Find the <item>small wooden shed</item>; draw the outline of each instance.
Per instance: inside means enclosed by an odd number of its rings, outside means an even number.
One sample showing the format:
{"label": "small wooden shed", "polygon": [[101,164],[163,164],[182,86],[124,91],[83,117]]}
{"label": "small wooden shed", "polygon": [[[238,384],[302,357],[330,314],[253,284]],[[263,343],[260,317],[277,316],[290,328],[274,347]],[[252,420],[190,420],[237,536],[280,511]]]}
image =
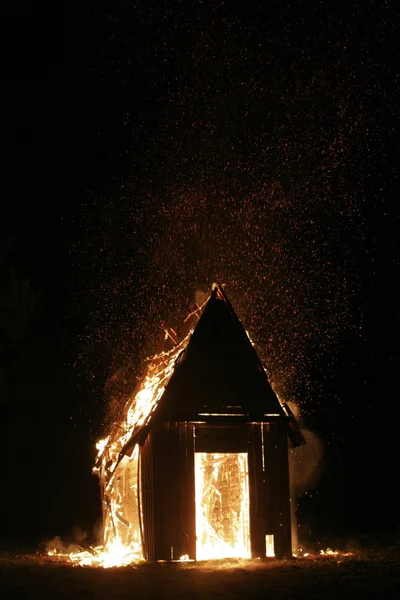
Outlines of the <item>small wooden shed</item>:
{"label": "small wooden shed", "polygon": [[[291,509],[289,485],[288,439],[293,447],[304,443],[304,439],[289,408],[280,403],[269,382],[267,374],[246,332],[221,286],[215,285],[185,348],[177,355],[172,373],[151,415],[127,440],[118,457],[118,465],[136,449],[137,467],[120,485],[119,502],[119,527],[125,519],[131,530],[135,519],[144,558],[150,561],[213,558],[235,556],[252,558],[270,556],[280,557],[291,556]],[[128,494],[135,495],[136,502],[129,501]],[[129,510],[137,512],[137,518],[128,515]],[[133,504],[130,509],[124,508],[124,502]],[[105,499],[105,506],[108,511],[111,503]]]}

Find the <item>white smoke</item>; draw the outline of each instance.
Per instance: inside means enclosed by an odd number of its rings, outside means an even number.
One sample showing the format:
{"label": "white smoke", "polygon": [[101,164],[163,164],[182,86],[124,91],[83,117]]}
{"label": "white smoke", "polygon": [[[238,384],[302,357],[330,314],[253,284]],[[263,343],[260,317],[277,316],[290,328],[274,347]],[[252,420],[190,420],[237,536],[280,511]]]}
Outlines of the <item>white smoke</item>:
{"label": "white smoke", "polygon": [[[296,552],[299,545],[298,530],[299,529],[296,514],[296,508],[299,498],[305,493],[316,489],[319,479],[324,467],[324,447],[322,442],[316,433],[305,427],[301,427],[301,431],[305,439],[305,444],[290,451],[289,456],[290,481],[292,505],[292,544],[293,552]],[[295,417],[301,421],[299,408],[294,403],[288,403]]]}

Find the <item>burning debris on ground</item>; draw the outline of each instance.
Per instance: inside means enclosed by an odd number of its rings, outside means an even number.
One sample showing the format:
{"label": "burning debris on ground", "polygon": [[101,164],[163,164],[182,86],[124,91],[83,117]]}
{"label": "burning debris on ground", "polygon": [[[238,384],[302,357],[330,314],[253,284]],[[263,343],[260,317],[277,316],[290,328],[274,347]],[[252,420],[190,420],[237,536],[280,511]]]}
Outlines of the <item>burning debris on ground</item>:
{"label": "burning debris on ground", "polygon": [[175,598],[184,600],[189,597],[198,600],[213,598],[217,600],[239,600],[243,598],[260,599],[270,594],[279,599],[325,598],[329,600],[354,597],[371,600],[398,600],[398,572],[400,567],[399,556],[386,550],[380,553],[358,551],[350,555],[317,555],[308,558],[278,561],[274,559],[256,560],[235,559],[214,561],[161,563],[153,564],[145,563],[116,568],[104,569],[72,566],[67,557],[52,557],[32,555],[21,556],[0,554],[1,584],[2,597],[11,600],[45,600],[56,597],[62,600],[89,597],[98,600],[117,597],[124,600],[133,596],[153,600],[161,596],[166,599]]}

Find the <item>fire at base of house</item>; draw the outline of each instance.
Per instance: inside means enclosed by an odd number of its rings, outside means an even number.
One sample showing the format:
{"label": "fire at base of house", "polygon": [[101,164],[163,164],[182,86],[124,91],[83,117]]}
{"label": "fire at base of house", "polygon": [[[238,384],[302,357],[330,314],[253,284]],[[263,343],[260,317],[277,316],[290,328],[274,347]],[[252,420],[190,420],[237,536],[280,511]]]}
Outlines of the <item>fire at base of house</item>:
{"label": "fire at base of house", "polygon": [[199,321],[179,344],[150,360],[143,380],[126,405],[122,420],[98,446],[99,453],[95,468],[100,477],[104,530],[104,546],[100,554],[103,567],[141,560],[167,561],[238,557],[247,558],[292,556],[288,456],[288,438],[294,448],[305,441],[290,410],[280,403],[269,382],[267,374],[247,334],[221,286],[215,284],[208,300],[191,315]]}

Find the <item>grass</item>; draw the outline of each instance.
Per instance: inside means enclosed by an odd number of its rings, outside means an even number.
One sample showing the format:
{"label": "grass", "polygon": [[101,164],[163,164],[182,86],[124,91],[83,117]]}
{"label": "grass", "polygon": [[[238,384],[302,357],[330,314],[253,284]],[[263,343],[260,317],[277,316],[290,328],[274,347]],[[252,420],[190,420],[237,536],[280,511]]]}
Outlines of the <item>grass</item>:
{"label": "grass", "polygon": [[169,564],[148,564],[108,569],[72,566],[61,559],[38,555],[20,555],[4,553],[0,555],[0,597],[4,600],[90,599],[97,600],[153,599],[196,600],[280,599],[323,600],[335,599],[370,600],[375,599],[392,600],[400,598],[400,555],[397,549],[381,551],[358,551],[349,556],[312,556],[280,561],[269,559],[265,561],[252,561],[236,560],[216,562]]}

